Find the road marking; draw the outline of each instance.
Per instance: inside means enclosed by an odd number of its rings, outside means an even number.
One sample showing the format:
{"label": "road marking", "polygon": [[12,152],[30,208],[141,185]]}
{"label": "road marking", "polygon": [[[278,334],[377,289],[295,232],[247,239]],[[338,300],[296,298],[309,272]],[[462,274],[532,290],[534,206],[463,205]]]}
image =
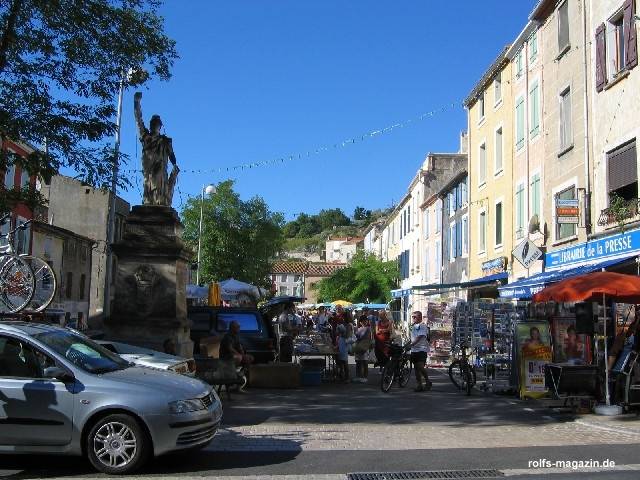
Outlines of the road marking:
{"label": "road marking", "polygon": [[534,412],[534,410],[532,408],[526,407],[522,409],[525,411],[530,412]]}
{"label": "road marking", "polygon": [[622,426],[616,426],[615,428],[597,424],[578,419],[573,421],[573,423],[595,429],[618,434],[622,433],[630,435],[640,436],[640,431],[629,429]]}

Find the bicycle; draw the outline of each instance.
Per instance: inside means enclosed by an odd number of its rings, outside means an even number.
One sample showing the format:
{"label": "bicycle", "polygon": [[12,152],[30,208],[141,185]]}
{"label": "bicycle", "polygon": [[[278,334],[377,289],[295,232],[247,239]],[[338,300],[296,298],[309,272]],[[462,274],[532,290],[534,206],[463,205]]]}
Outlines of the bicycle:
{"label": "bicycle", "polygon": [[[14,235],[17,230],[25,230],[30,221],[28,221],[5,234],[0,236],[7,239],[7,244],[0,248],[0,313],[7,313],[11,314],[16,313],[24,309],[32,301],[35,291],[35,276],[28,260],[14,253],[13,246]],[[9,217],[8,213],[0,219],[0,224],[4,224]]]}
{"label": "bicycle", "polygon": [[460,356],[450,364],[448,371],[452,383],[460,390],[465,390],[467,395],[471,395],[471,391],[476,382],[476,372],[474,367],[468,362],[467,347],[466,343],[461,343],[458,348],[460,352]]}
{"label": "bicycle", "polygon": [[381,377],[381,390],[386,393],[388,392],[396,379],[401,388],[405,387],[409,382],[412,368],[409,352],[409,345],[402,346],[392,343],[389,344],[390,356],[383,369]]}

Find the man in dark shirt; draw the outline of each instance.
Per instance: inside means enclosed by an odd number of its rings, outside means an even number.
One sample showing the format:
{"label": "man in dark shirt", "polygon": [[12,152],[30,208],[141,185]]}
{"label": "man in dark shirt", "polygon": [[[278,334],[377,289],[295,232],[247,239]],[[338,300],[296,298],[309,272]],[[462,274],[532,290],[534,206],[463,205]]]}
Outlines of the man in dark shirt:
{"label": "man in dark shirt", "polygon": [[223,337],[220,344],[219,355],[221,360],[234,360],[237,365],[247,365],[253,363],[253,356],[246,354],[245,350],[242,345],[239,338],[240,324],[236,321],[232,321],[229,327],[229,331]]}

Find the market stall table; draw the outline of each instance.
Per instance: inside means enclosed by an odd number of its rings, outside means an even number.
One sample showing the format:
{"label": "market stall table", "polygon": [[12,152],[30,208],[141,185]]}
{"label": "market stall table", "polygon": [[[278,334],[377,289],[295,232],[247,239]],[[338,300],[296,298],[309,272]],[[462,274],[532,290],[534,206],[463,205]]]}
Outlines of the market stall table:
{"label": "market stall table", "polygon": [[[331,341],[329,334],[313,332],[315,333],[301,334],[296,337],[294,341],[294,362],[299,364],[304,368],[312,368],[317,365],[318,369],[322,369],[322,379],[326,381],[334,381],[336,376],[335,359],[337,352]],[[321,362],[313,362],[314,359]]]}

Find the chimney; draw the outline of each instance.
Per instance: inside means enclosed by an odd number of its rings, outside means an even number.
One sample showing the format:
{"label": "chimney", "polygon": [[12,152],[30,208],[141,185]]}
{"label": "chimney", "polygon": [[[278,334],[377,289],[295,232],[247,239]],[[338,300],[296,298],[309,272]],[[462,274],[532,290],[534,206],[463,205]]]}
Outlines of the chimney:
{"label": "chimney", "polygon": [[464,130],[460,132],[460,145],[458,154],[459,153],[468,153],[468,133]]}

